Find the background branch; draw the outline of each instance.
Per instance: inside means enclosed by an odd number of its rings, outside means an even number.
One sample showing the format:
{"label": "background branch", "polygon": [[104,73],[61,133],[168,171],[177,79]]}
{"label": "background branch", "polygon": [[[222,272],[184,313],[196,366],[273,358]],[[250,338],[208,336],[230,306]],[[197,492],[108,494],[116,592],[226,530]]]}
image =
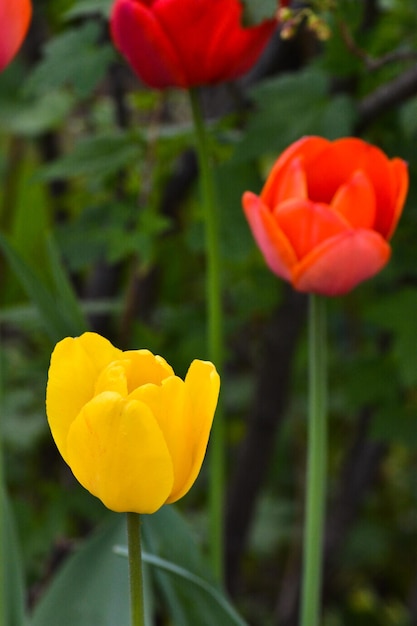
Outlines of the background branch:
{"label": "background branch", "polygon": [[392,80],[380,86],[360,101],[358,107],[358,119],[356,124],[355,133],[361,134],[367,125],[372,122],[376,118],[394,107],[417,95],[417,65],[415,65]]}

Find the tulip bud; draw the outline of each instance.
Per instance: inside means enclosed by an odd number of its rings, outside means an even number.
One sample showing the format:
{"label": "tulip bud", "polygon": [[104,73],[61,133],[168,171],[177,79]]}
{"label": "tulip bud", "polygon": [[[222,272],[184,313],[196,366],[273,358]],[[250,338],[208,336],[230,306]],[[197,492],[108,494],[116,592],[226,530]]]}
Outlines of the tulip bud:
{"label": "tulip bud", "polygon": [[164,359],[146,350],[139,350],[122,352],[101,336],[94,333],[86,333],[76,338],[67,338],[58,343],[52,355],[48,378],[46,406],[49,425],[58,449],[80,483],[109,508],[118,512],[152,513],[164,504],[176,501],[188,492],[197,477],[203,461],[218,397],[220,381],[215,367],[209,362],[194,359],[183,382]]}
{"label": "tulip bud", "polygon": [[274,165],[260,196],[247,191],[243,197],[244,210],[255,239],[270,269],[300,291],[332,296],[346,293],[381,270],[389,260],[391,252],[389,241],[394,232],[403,208],[408,188],[408,174],[406,162],[398,158],[390,160],[381,150],[357,138],[344,138],[332,142],[319,137],[305,137],[288,147]]}

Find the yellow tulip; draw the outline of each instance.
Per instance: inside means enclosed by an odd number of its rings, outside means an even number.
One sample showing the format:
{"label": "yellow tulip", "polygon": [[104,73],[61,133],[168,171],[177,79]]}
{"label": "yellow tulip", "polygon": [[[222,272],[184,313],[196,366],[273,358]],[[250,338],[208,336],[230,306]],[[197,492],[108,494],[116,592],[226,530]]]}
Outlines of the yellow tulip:
{"label": "yellow tulip", "polygon": [[152,513],[166,503],[172,503],[186,494],[196,480],[204,458],[219,393],[220,380],[213,363],[194,359],[184,380],[176,376],[172,368],[162,357],[153,355],[149,350],[121,351],[104,338],[94,333],[86,333],[77,338],[67,338],[58,343],[52,354],[47,387],[46,408],[49,423],[54,440],[62,456],[79,482],[110,509],[119,512]]}

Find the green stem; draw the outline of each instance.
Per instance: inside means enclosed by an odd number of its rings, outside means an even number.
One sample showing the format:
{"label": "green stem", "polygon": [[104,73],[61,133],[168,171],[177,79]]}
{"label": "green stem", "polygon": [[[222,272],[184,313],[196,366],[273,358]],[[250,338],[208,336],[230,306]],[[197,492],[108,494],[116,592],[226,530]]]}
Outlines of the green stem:
{"label": "green stem", "polygon": [[3,449],[3,388],[3,358],[1,336],[0,339],[0,626],[6,626],[6,608],[5,585],[6,578],[5,545],[6,538],[5,533],[5,479],[4,472]]}
{"label": "green stem", "polygon": [[[197,94],[195,90],[189,90],[194,125],[199,166],[205,226],[207,269],[206,281],[208,332],[208,357],[215,365],[221,376],[223,366],[223,326],[221,296],[221,278],[219,232],[217,209],[213,179],[210,168],[205,127]],[[225,477],[225,428],[221,408],[219,406],[213,426],[210,444],[210,476],[209,480],[210,498],[210,542],[212,565],[215,576],[220,583],[223,578],[223,504]]]}
{"label": "green stem", "polygon": [[128,552],[129,568],[130,595],[131,617],[131,626],[145,626],[143,582],[142,567],[141,541],[140,518],[138,513],[127,513]]}
{"label": "green stem", "polygon": [[319,626],[321,597],[323,544],[325,515],[327,452],[327,422],[326,407],[327,397],[326,352],[326,299],[311,293],[309,312],[309,404],[308,427],[308,452],[306,490],[306,517],[304,539],[304,554],[301,605],[301,626]]}

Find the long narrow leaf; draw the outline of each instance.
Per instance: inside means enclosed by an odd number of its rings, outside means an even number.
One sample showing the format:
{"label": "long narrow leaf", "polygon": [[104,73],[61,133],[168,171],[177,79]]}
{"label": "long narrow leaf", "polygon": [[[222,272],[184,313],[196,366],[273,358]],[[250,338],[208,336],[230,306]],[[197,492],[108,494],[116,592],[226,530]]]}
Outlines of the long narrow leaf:
{"label": "long narrow leaf", "polygon": [[130,609],[128,587],[128,567],[126,562],[115,555],[113,551],[114,545],[124,541],[126,536],[126,527],[124,515],[111,515],[106,524],[89,539],[83,543],[79,550],[66,561],[37,605],[32,618],[31,626],[128,626],[130,621]]}
{"label": "long narrow leaf", "polygon": [[3,565],[8,575],[0,582],[3,586],[2,595],[4,604],[1,608],[2,613],[0,617],[4,617],[6,626],[24,626],[26,622],[24,607],[24,595],[22,565],[14,523],[9,501],[3,489],[0,489],[0,496],[2,499],[2,511],[4,514],[1,526],[4,535],[0,539],[2,542],[2,548],[1,553],[3,560]]}
{"label": "long narrow leaf", "polygon": [[49,265],[49,271],[54,282],[55,292],[59,303],[59,307],[62,314],[68,320],[68,324],[78,328],[77,335],[87,330],[88,324],[72,286],[64,269],[57,246],[52,234],[48,234],[46,238],[46,248]]}
{"label": "long narrow leaf", "polygon": [[[232,621],[237,626],[247,626],[245,621],[239,615],[233,607],[219,590],[205,580],[186,569],[158,556],[143,552],[142,555],[143,562],[154,566],[160,569],[175,575],[197,586],[206,593],[217,603],[219,607]],[[128,558],[128,552],[127,547],[115,546],[115,553]]]}
{"label": "long narrow leaf", "polygon": [[75,335],[79,334],[79,328],[64,316],[57,305],[56,299],[52,292],[47,288],[36,273],[7,239],[4,235],[0,233],[0,249],[3,253],[30,300],[35,304],[39,312],[43,324],[48,335],[54,343],[63,337],[69,335]]}
{"label": "long narrow leaf", "polygon": [[153,562],[153,576],[157,589],[164,600],[173,623],[183,626],[219,626],[244,626],[245,623],[228,601],[213,579],[211,569],[202,554],[187,523],[173,506],[165,506],[153,515],[142,517],[143,543],[145,551]]}

